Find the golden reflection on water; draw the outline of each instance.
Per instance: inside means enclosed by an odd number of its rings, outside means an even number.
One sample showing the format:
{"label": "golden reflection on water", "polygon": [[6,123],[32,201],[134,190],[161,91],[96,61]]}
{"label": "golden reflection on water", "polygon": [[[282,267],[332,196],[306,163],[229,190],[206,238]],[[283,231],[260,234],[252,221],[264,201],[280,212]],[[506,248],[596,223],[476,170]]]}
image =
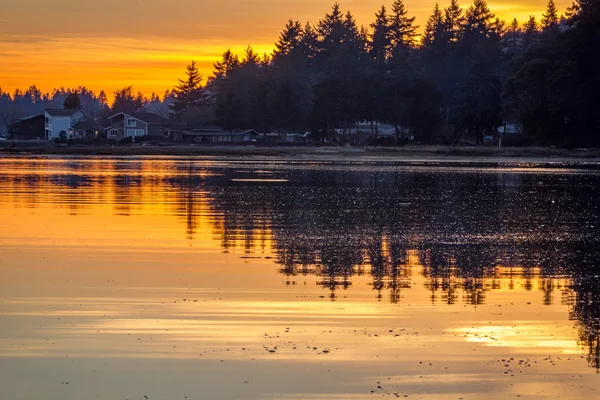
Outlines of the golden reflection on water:
{"label": "golden reflection on water", "polygon": [[[564,395],[573,399],[591,394],[588,364],[598,368],[598,315],[596,279],[580,268],[598,259],[592,238],[598,225],[594,199],[576,196],[583,188],[597,188],[596,175],[587,171],[571,182],[555,170],[521,174],[522,168],[497,170],[469,168],[439,175],[431,167],[370,169],[307,164],[302,169],[269,162],[225,162],[220,160],[0,158],[0,227],[0,285],[3,295],[0,311],[0,372],[7,373],[3,386],[24,369],[33,369],[27,359],[80,360],[89,369],[108,359],[119,360],[139,372],[135,359],[192,362],[195,369],[204,370],[203,362],[233,362],[231,375],[236,377],[289,372],[312,380],[312,385],[264,386],[232,392],[222,398],[262,398],[273,392],[279,398],[291,398],[309,388],[312,398],[348,398],[401,391],[421,394],[422,398],[449,398],[468,391],[500,399],[518,389],[535,396],[546,390],[547,377],[560,381],[575,370],[581,387]],[[521,357],[531,364],[526,373],[510,371],[508,382],[499,359]],[[549,214],[546,203],[535,204],[541,192],[570,207]],[[347,372],[347,377],[336,384],[312,376],[321,370]],[[203,378],[207,385],[227,379],[214,368]],[[12,398],[24,387],[14,384],[0,398]],[[112,398],[123,393],[97,387],[100,397]],[[65,395],[45,383],[39,385],[55,398]],[[390,389],[371,388],[384,375]],[[350,367],[349,363],[371,366],[367,370]],[[298,372],[304,362],[313,372]]]}

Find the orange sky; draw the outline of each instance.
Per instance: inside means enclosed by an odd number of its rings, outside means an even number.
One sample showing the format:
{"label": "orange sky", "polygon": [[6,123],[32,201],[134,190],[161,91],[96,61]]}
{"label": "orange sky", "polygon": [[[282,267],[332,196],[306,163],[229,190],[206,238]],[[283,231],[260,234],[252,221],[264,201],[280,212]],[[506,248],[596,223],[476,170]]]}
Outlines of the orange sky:
{"label": "orange sky", "polygon": [[[221,1],[199,0],[80,0],[75,3],[69,0],[0,0],[0,88],[7,92],[34,84],[44,92],[56,87],[74,87],[83,85],[98,92],[103,88],[110,97],[116,88],[131,85],[148,95],[154,92],[162,94],[183,76],[185,67],[193,58],[206,76],[211,74],[213,62],[229,47],[239,52],[250,43],[258,52],[269,52],[288,18],[315,23],[330,9],[333,0],[227,0]],[[531,13],[540,19],[547,0],[489,0],[490,8],[502,18],[508,20],[516,17],[523,23]],[[369,25],[381,3],[389,7],[392,1],[347,0],[341,2],[342,9],[351,9],[359,24]],[[404,0],[408,11],[417,17],[417,23],[423,26],[436,0]],[[572,0],[556,0],[560,13],[564,11]],[[444,8],[450,0],[439,2]],[[462,1],[464,7],[471,3]]]}

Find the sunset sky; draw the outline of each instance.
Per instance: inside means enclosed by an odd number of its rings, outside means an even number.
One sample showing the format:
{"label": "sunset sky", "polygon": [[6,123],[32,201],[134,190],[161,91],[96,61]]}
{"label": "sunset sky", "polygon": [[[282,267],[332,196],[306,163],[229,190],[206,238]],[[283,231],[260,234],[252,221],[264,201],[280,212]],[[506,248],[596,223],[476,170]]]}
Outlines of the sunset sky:
{"label": "sunset sky", "polygon": [[[161,94],[168,88],[172,88],[183,75],[186,64],[195,59],[205,76],[211,75],[213,62],[230,46],[237,53],[249,44],[261,53],[271,51],[274,43],[287,20],[291,18],[315,24],[330,10],[333,0],[227,0],[219,1],[197,0],[80,0],[76,2],[65,0],[0,0],[0,89],[13,92],[16,87],[24,89],[33,84],[45,92],[55,87],[74,87],[83,85],[98,92],[103,88],[110,98],[116,88],[130,85],[148,95],[154,92]],[[490,9],[506,21],[516,17],[523,23],[531,14],[540,19],[547,0],[489,0]],[[381,4],[390,5],[392,1],[349,0],[339,2],[344,10],[351,9],[359,24],[368,25]],[[417,24],[423,26],[434,5],[436,0],[404,0],[409,13],[417,17]],[[572,0],[556,0],[560,12],[563,13]],[[450,0],[439,3],[441,7],[446,7]],[[461,5],[466,8],[470,3],[462,0]]]}

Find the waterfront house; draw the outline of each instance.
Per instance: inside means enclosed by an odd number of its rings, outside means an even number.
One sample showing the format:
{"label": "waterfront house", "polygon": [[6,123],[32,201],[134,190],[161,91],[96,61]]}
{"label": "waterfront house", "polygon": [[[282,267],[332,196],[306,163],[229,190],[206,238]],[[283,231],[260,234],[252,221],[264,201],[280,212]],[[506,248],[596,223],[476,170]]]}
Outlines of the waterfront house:
{"label": "waterfront house", "polygon": [[44,123],[45,131],[45,138],[48,140],[58,139],[64,131],[64,138],[73,138],[73,126],[87,118],[82,110],[74,109],[44,109],[45,125]]}
{"label": "waterfront house", "polygon": [[69,138],[90,139],[97,138],[100,133],[104,130],[103,126],[97,122],[91,119],[83,119],[72,126],[69,134]]}
{"label": "waterfront house", "polygon": [[172,135],[172,129],[169,124],[169,120],[157,114],[149,112],[122,112],[109,117],[110,125],[107,131],[107,139],[122,140],[128,138],[133,138],[145,136],[161,136],[165,138],[170,139]]}
{"label": "waterfront house", "polygon": [[211,144],[250,144],[255,143],[260,136],[260,134],[254,130],[234,131],[228,131],[217,128],[209,128],[205,129],[196,129],[182,132],[183,140],[187,142]]}
{"label": "waterfront house", "polygon": [[45,115],[43,114],[33,116],[25,117],[14,123],[9,128],[9,137],[10,137],[16,140],[22,140],[45,139]]}

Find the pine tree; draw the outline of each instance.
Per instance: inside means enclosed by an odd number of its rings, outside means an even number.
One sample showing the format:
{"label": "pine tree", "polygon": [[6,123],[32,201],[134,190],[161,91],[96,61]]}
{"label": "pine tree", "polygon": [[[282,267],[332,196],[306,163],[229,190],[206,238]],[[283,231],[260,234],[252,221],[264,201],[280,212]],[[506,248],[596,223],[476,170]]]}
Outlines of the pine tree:
{"label": "pine tree", "polygon": [[203,77],[199,72],[194,60],[186,68],[187,80],[180,80],[174,91],[174,97],[172,102],[169,106],[170,111],[176,116],[180,116],[185,112],[202,104],[204,96],[202,82]]}
{"label": "pine tree", "polygon": [[520,32],[520,27],[517,18],[514,18],[511,22],[508,28],[508,33],[516,34]]}
{"label": "pine tree", "polygon": [[320,50],[326,54],[339,50],[341,44],[345,36],[344,17],[339,4],[337,2],[333,5],[331,13],[327,13],[324,19],[320,20],[317,26],[317,31],[319,39]]}
{"label": "pine tree", "polygon": [[448,40],[451,42],[456,42],[460,37],[461,28],[464,20],[462,8],[459,5],[457,0],[451,0],[450,6],[444,10],[444,18],[445,28],[448,34]]}
{"label": "pine tree", "polygon": [[239,58],[229,49],[223,54],[221,61],[218,61],[213,64],[214,69],[213,74],[211,81],[217,80],[223,78],[229,78],[232,72],[238,68],[240,64]]}
{"label": "pine tree", "polygon": [[107,105],[107,97],[104,91],[105,90],[101,90],[98,96],[98,102],[101,107]]}
{"label": "pine tree", "polygon": [[250,45],[248,45],[244,51],[244,55],[241,62],[241,66],[256,66],[260,64],[261,63],[261,59],[259,55],[258,55]]}
{"label": "pine tree", "polygon": [[503,48],[505,59],[509,60],[516,55],[522,50],[522,31],[518,21],[515,17],[509,25],[506,30],[502,38]]}
{"label": "pine tree", "polygon": [[443,41],[443,37],[445,32],[444,25],[444,21],[441,9],[439,7],[438,3],[436,3],[432,14],[428,19],[422,39],[422,44],[424,48],[432,49],[437,42]]}
{"label": "pine tree", "polygon": [[390,53],[391,47],[391,43],[389,21],[386,8],[383,5],[380,10],[375,15],[376,19],[371,25],[373,32],[371,37],[369,53],[373,61],[378,65],[384,64]]}
{"label": "pine tree", "polygon": [[318,34],[317,32],[310,23],[307,23],[304,28],[302,34],[301,43],[301,47],[303,54],[308,61],[312,60],[316,55],[318,51],[319,44],[318,43]]}
{"label": "pine tree", "polygon": [[389,18],[390,34],[392,45],[395,48],[401,47],[406,48],[411,48],[415,41],[415,37],[417,36],[416,31],[419,27],[414,24],[416,17],[407,17],[408,13],[404,5],[403,0],[395,0],[392,6],[392,12]]}
{"label": "pine tree", "polygon": [[139,111],[143,106],[143,95],[141,99],[133,93],[133,86],[128,86],[120,89],[117,89],[114,93],[115,96],[112,108],[112,113],[126,112]]}
{"label": "pine tree", "polygon": [[137,109],[140,110],[144,108],[147,104],[148,102],[148,98],[140,91],[139,90],[134,99],[136,106]]}
{"label": "pine tree", "polygon": [[495,28],[497,21],[494,21],[496,17],[494,13],[491,12],[485,0],[474,0],[473,4],[468,8],[465,14],[465,19],[463,27],[463,36],[473,36],[482,35],[488,37],[496,31]]}
{"label": "pine tree", "polygon": [[565,15],[569,21],[570,20],[571,20],[578,15],[581,11],[581,6],[579,1],[576,1],[572,2],[571,6],[567,7]]}
{"label": "pine tree", "polygon": [[301,23],[298,21],[294,21],[290,19],[287,23],[284,29],[281,33],[279,38],[275,46],[274,56],[275,58],[287,56],[297,51],[300,46],[302,42],[303,29]]}
{"label": "pine tree", "polygon": [[528,20],[523,26],[523,32],[525,40],[528,44],[532,42],[535,38],[539,32],[538,27],[537,20],[536,22],[535,16],[531,15]]}
{"label": "pine tree", "polygon": [[78,92],[74,91],[75,92],[69,92],[63,103],[63,107],[66,109],[81,109],[81,101],[80,96]]}
{"label": "pine tree", "polygon": [[343,42],[344,50],[360,54],[365,49],[365,45],[362,34],[359,29],[353,16],[349,10],[345,15],[343,21],[344,33]]}
{"label": "pine tree", "polygon": [[559,17],[557,8],[554,0],[549,0],[547,6],[547,11],[543,15],[541,22],[541,26],[545,29],[549,29],[555,27],[559,24]]}

